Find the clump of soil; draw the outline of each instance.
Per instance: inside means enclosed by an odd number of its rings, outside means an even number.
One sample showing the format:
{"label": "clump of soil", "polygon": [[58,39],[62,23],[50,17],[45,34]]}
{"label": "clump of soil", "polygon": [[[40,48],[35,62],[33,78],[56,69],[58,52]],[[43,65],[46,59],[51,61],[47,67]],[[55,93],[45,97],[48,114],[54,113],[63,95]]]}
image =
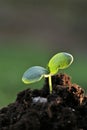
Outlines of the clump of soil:
{"label": "clump of soil", "polygon": [[42,89],[38,90],[37,89],[33,90],[29,89],[23,91],[19,93],[18,92],[17,98],[15,102],[5,107],[0,110],[0,130],[46,130],[44,129],[51,130],[87,130],[87,97],[84,93],[84,91],[80,86],[76,84],[72,84],[71,81],[70,77],[66,74],[61,74],[60,72],[60,74],[53,76],[52,79],[53,93],[51,94],[50,95],[49,90],[48,79],[45,79],[45,83]]}

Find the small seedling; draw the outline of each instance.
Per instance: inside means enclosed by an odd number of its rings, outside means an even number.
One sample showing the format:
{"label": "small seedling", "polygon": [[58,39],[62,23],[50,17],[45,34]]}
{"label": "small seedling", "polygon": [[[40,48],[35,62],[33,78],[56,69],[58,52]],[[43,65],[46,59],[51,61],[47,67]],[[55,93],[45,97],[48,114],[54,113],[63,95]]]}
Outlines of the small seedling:
{"label": "small seedling", "polygon": [[31,67],[23,74],[22,81],[27,84],[33,83],[39,81],[44,77],[49,79],[48,82],[49,80],[49,85],[50,93],[52,93],[52,79],[51,77],[56,74],[58,73],[59,69],[64,69],[70,66],[73,61],[73,56],[71,54],[64,52],[60,52],[62,53],[58,53],[52,57],[48,63],[47,68],[46,68],[39,66],[35,66]]}

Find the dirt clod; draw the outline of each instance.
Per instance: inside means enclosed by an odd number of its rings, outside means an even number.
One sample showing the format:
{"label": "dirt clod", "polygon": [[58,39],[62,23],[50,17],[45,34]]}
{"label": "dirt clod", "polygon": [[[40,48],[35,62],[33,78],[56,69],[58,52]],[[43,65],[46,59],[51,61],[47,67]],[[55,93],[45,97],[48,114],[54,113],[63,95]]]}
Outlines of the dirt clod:
{"label": "dirt clod", "polygon": [[84,92],[84,91],[80,86],[76,84],[72,84],[71,79],[67,74],[61,74],[60,72],[60,74],[53,76],[52,79],[53,92],[54,93],[50,94],[49,91],[48,79],[45,79],[45,83],[42,89],[38,90],[37,89],[33,90],[29,89],[23,91],[19,93],[18,94],[15,102],[11,104],[10,104],[6,107],[2,108],[0,111],[0,130],[45,130],[43,129],[52,130],[87,130],[87,97]]}

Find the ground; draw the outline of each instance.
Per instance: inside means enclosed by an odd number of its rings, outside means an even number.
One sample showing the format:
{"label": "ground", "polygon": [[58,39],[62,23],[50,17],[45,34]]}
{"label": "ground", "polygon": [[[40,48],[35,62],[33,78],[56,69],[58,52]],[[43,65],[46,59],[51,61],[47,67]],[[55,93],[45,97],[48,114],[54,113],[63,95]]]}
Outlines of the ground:
{"label": "ground", "polygon": [[83,89],[78,85],[71,82],[71,78],[67,74],[63,74],[61,73],[52,77],[52,81],[53,91],[51,95],[49,92],[49,88],[48,81],[47,77],[43,86],[41,90],[36,89],[32,90],[33,89],[28,89],[18,93],[16,101],[13,102],[15,103],[10,104],[6,107],[2,108],[0,111],[0,130],[42,130],[46,129],[51,130],[87,130],[87,97],[85,94]]}

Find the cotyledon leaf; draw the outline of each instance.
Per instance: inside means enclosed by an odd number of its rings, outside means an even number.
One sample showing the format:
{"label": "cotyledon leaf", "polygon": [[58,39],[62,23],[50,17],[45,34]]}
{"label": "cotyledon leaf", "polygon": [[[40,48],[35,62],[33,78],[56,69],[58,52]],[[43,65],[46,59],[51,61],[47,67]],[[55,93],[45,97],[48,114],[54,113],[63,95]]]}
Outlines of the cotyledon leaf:
{"label": "cotyledon leaf", "polygon": [[34,67],[30,67],[27,71],[25,71],[24,75],[23,73],[22,81],[27,84],[33,83],[38,81],[41,80],[42,77],[46,74],[48,74],[48,70],[43,67],[39,66],[32,66]]}
{"label": "cotyledon leaf", "polygon": [[73,56],[71,54],[64,52],[60,52],[62,53],[58,53],[51,58],[48,64],[48,68],[51,74],[56,74],[57,73],[59,69],[64,69],[71,65],[71,64],[73,61]]}

